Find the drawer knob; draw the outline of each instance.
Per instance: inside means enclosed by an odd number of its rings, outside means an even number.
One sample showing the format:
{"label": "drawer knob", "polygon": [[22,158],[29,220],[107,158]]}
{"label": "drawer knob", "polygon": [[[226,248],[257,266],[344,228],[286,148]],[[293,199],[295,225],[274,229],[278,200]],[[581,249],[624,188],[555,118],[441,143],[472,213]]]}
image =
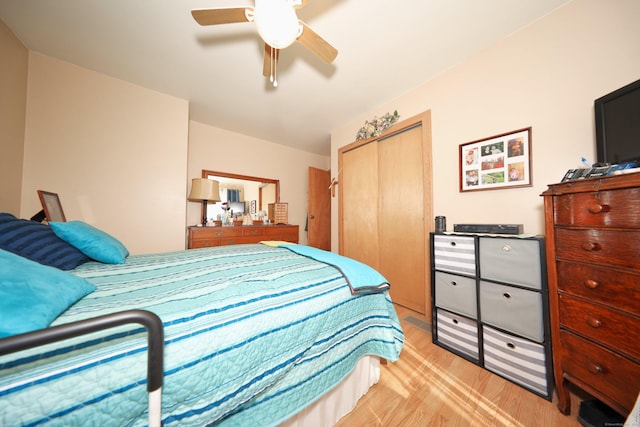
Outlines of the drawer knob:
{"label": "drawer knob", "polygon": [[516,348],[515,344],[511,343],[513,342],[509,342],[505,344],[507,345],[506,346],[510,349],[514,350]]}
{"label": "drawer knob", "polygon": [[455,281],[451,281],[451,285],[453,286],[457,286],[457,282]]}
{"label": "drawer knob", "polygon": [[506,253],[510,252],[512,248],[508,245],[504,245],[502,248],[502,251]]}
{"label": "drawer knob", "polygon": [[601,250],[602,248],[600,244],[596,242],[584,242],[581,244],[581,248],[586,251],[592,252]]}
{"label": "drawer knob", "polygon": [[588,369],[591,373],[596,374],[601,374],[604,372],[604,368],[600,365],[596,363],[592,362],[589,362],[588,367]]}
{"label": "drawer knob", "polygon": [[457,242],[454,241],[450,242],[450,245],[453,247],[457,246],[456,245],[456,243]]}
{"label": "drawer knob", "polygon": [[505,292],[504,294],[503,292],[503,296],[505,299],[509,299],[511,298],[511,294],[507,292]]}
{"label": "drawer knob", "polygon": [[593,204],[588,207],[588,211],[593,214],[604,213],[605,213],[610,211],[610,206],[606,204]]}
{"label": "drawer knob", "polygon": [[452,322],[457,325],[459,322],[457,319],[452,319]]}
{"label": "drawer knob", "polygon": [[601,327],[601,321],[597,319],[592,317],[588,317],[586,321],[589,326],[593,328],[597,328]]}
{"label": "drawer knob", "polygon": [[591,289],[595,289],[599,286],[599,282],[596,281],[591,279],[587,279],[584,284],[587,288]]}

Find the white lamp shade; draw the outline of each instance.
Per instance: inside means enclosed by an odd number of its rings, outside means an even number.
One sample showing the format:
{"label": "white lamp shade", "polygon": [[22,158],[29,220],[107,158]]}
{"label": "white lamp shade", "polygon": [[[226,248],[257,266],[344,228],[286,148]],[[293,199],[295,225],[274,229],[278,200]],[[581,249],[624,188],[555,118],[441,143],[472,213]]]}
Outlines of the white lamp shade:
{"label": "white lamp shade", "polygon": [[205,201],[220,202],[219,189],[219,183],[218,181],[205,178],[196,178],[192,180],[192,185],[188,200],[193,201]]}
{"label": "white lamp shade", "polygon": [[291,45],[297,38],[300,34],[300,26],[293,6],[285,0],[256,0],[254,11],[254,20],[258,32],[264,41],[273,48],[282,49]]}

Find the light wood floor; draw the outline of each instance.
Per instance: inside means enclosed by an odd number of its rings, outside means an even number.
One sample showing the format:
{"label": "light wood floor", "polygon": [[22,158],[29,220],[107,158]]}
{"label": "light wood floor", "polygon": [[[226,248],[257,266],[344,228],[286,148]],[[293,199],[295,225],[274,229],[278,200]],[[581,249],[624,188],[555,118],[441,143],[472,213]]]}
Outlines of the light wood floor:
{"label": "light wood floor", "polygon": [[[553,426],[568,427],[580,426],[577,417],[580,399],[572,394],[572,410],[569,416],[561,415],[554,402],[550,402],[433,344],[431,340],[431,334],[404,321],[402,325],[406,340],[399,361],[382,365],[380,381],[360,400],[355,410],[339,421],[337,427],[368,426],[408,427],[415,426]],[[420,315],[402,307],[396,306],[400,320],[410,314],[420,319]]]}

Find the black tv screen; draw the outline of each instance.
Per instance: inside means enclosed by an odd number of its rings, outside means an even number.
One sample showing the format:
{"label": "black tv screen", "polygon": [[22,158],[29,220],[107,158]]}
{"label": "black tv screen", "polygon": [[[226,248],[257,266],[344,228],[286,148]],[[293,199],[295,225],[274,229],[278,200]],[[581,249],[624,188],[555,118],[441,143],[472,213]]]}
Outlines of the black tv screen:
{"label": "black tv screen", "polygon": [[640,162],[640,79],[617,90],[595,100],[594,102],[596,137],[597,161],[601,163],[617,164],[633,162]]}

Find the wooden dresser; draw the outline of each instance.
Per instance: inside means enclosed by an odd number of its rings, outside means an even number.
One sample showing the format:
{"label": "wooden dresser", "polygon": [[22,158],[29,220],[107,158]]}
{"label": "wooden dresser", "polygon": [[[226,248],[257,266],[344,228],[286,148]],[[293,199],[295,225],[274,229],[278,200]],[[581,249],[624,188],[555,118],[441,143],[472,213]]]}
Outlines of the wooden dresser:
{"label": "wooden dresser", "polygon": [[298,243],[299,235],[299,225],[247,225],[241,226],[203,227],[195,226],[188,227],[188,249],[228,245],[255,243],[266,240],[271,240],[286,241],[294,243]]}
{"label": "wooden dresser", "polygon": [[567,415],[570,411],[570,398],[565,382],[571,382],[625,416],[630,412],[640,391],[640,173],[571,181],[549,186],[544,193],[545,221],[554,367],[559,410]]}

